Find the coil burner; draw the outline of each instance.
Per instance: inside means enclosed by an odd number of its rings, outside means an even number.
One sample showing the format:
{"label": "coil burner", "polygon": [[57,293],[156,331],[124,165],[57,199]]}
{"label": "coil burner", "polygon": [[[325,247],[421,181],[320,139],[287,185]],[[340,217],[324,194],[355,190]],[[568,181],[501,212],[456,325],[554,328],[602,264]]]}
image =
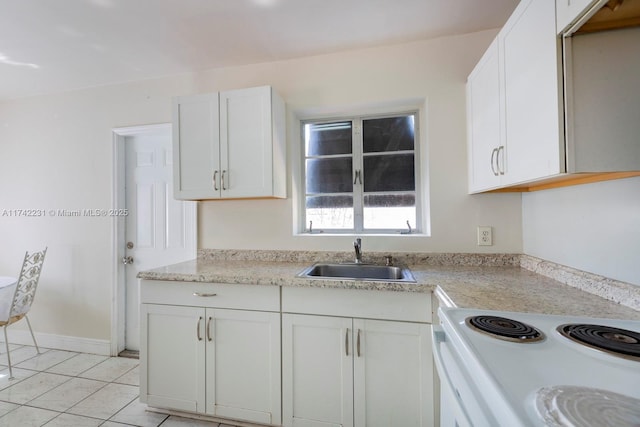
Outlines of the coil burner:
{"label": "coil burner", "polygon": [[640,361],[640,333],[623,329],[608,326],[587,324],[565,324],[557,327],[557,331],[562,335],[580,344],[623,358]]}
{"label": "coil burner", "polygon": [[540,341],[545,338],[544,334],[539,330],[532,326],[516,320],[502,317],[485,315],[466,317],[465,322],[470,328],[498,339],[514,342],[523,343],[528,343]]}

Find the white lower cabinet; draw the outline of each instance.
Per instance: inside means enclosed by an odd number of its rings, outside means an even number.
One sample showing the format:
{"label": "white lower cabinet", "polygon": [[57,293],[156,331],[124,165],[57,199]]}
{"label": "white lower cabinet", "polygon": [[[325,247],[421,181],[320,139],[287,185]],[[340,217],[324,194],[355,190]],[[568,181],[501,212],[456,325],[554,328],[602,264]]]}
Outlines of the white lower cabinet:
{"label": "white lower cabinet", "polygon": [[202,322],[205,317],[205,309],[197,307],[141,304],[141,325],[142,335],[140,355],[141,359],[141,401],[151,406],[193,412],[205,412],[205,342],[202,338]]}
{"label": "white lower cabinet", "polygon": [[208,309],[207,322],[211,324],[206,338],[209,345],[206,354],[207,378],[207,398],[206,413],[217,416],[245,420],[269,424],[280,424],[280,395],[281,391],[280,374],[280,313],[273,313],[231,310],[214,310],[210,314]]}
{"label": "white lower cabinet", "polygon": [[430,324],[285,313],[282,318],[283,366],[283,425],[297,427],[354,426],[358,427],[395,426],[433,426],[433,365],[430,344]]}
{"label": "white lower cabinet", "polygon": [[[281,390],[280,313],[248,310],[228,309],[213,307],[217,297],[223,304],[235,305],[234,295],[225,295],[227,285],[223,285],[215,292],[203,293],[207,306],[186,306],[145,303],[141,304],[141,401],[150,406],[267,424],[281,425]],[[175,295],[165,295],[174,303],[181,299]],[[189,287],[186,283],[177,282],[176,287]]]}
{"label": "white lower cabinet", "polygon": [[431,350],[431,331],[432,311],[430,293],[316,288],[286,287],[148,280],[141,280],[141,299],[140,400],[151,407],[276,426],[301,427],[424,427],[436,425],[434,411],[434,368]]}

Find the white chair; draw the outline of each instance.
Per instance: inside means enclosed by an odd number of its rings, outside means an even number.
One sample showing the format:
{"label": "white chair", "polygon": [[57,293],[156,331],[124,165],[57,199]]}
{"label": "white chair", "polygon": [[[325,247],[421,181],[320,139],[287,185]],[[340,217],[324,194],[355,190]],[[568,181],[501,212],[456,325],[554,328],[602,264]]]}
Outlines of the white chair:
{"label": "white chair", "polygon": [[8,339],[7,338],[7,327],[12,324],[24,318],[26,319],[34,344],[38,353],[40,352],[27,315],[33,302],[46,252],[47,252],[47,247],[43,251],[30,254],[26,252],[21,271],[14,289],[13,286],[6,288],[13,289],[11,293],[12,299],[3,298],[0,302],[0,324],[4,329],[4,335],[10,376],[9,379],[13,378]]}

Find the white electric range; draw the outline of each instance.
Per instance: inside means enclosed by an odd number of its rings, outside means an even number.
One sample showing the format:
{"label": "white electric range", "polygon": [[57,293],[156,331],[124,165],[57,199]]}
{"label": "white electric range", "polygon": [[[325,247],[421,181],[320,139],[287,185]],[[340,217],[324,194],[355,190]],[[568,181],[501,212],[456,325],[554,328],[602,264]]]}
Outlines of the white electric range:
{"label": "white electric range", "polygon": [[[516,427],[547,426],[606,427],[640,426],[640,321],[636,321],[450,308],[440,308],[438,312],[441,324],[434,326],[433,340],[435,360],[441,383],[441,427],[466,426]],[[604,350],[599,347],[612,347],[614,351]]]}

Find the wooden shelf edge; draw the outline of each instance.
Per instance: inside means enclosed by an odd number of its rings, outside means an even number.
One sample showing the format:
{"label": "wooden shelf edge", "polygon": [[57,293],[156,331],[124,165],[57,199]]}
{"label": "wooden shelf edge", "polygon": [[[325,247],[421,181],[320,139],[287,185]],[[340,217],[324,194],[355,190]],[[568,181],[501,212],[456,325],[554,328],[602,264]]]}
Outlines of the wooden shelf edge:
{"label": "wooden shelf edge", "polygon": [[622,179],[632,177],[640,176],[640,171],[632,171],[628,172],[587,173],[566,174],[534,182],[523,184],[487,191],[487,193],[518,192],[530,192],[570,186],[586,184],[610,180]]}

